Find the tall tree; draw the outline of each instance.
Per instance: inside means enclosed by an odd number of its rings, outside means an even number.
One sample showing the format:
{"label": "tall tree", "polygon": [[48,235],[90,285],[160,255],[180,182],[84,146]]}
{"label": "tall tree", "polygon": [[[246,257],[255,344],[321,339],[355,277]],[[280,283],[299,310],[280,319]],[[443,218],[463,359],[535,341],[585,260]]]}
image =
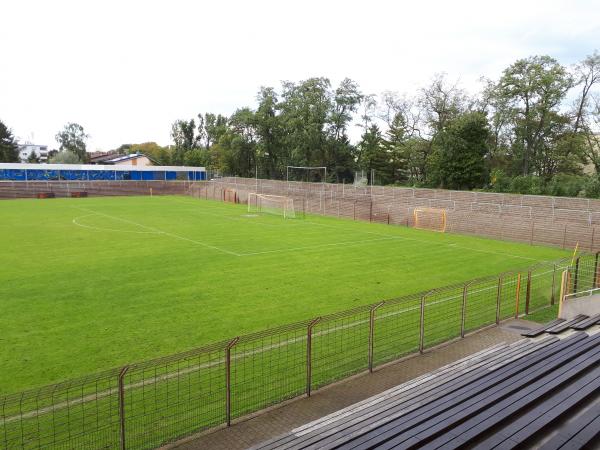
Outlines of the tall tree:
{"label": "tall tree", "polygon": [[489,132],[487,120],[484,114],[477,112],[463,114],[448,121],[443,131],[440,132],[436,140],[433,153],[430,158],[431,172],[431,179],[437,186],[449,189],[472,189],[476,187],[483,187],[485,180],[485,167],[484,156],[486,155]]}
{"label": "tall tree", "polygon": [[0,120],[0,162],[4,162],[8,163],[13,162],[20,162],[19,156],[18,147],[11,130]]}
{"label": "tall tree", "polygon": [[339,182],[343,180],[352,180],[355,163],[352,154],[354,149],[350,142],[348,131],[354,115],[357,111],[364,97],[359,88],[358,83],[346,77],[335,90],[332,95],[331,106],[327,122],[328,135],[325,152],[325,164],[328,168],[328,172],[330,179]]}
{"label": "tall tree", "polygon": [[227,128],[227,117],[220,115],[222,114],[205,113],[203,122],[204,126],[204,131],[203,136],[205,140],[205,147],[208,151],[213,144],[217,143],[219,139],[225,132]]}
{"label": "tall tree", "polygon": [[294,165],[309,166],[325,166],[325,144],[327,140],[326,126],[332,103],[330,89],[331,85],[328,78],[311,78],[298,83],[283,82],[283,90],[279,107],[283,131],[283,139]]}
{"label": "tall tree", "polygon": [[434,136],[445,128],[446,123],[468,109],[469,103],[469,99],[465,92],[458,87],[458,83],[453,84],[448,81],[445,74],[436,74],[430,85],[420,90],[419,104],[423,112],[423,118],[429,129],[429,135]]}
{"label": "tall tree", "polygon": [[600,84],[600,53],[596,51],[591,55],[587,56],[584,60],[575,66],[575,72],[574,76],[576,84],[580,89],[579,93],[574,105],[573,116],[574,114],[573,129],[574,137],[572,137],[573,146],[580,144],[583,153],[586,159],[594,165],[597,173],[600,173],[600,137],[598,133],[600,130],[600,122],[598,119],[599,106],[598,108],[598,97],[594,96],[593,88]]}
{"label": "tall tree", "polygon": [[79,160],[84,162],[87,161],[86,142],[89,137],[89,135],[85,133],[84,128],[80,125],[76,123],[68,123],[63,129],[56,134],[55,138],[59,145],[59,151],[68,151],[73,153],[77,156]]}
{"label": "tall tree", "polygon": [[572,87],[573,81],[567,70],[554,59],[548,56],[534,56],[519,60],[505,69],[494,90],[494,94],[497,104],[502,104],[506,109],[502,113],[510,112],[512,148],[515,156],[521,160],[521,171],[525,176],[536,169],[536,159],[543,158],[543,153],[554,140],[548,133],[555,131],[547,125],[559,114],[559,106],[564,99],[568,90]]}
{"label": "tall tree", "polygon": [[284,166],[289,159],[289,155],[286,151],[282,144],[282,137],[281,120],[277,113],[278,105],[278,96],[274,88],[268,87],[262,87],[257,95],[258,107],[254,115],[254,123],[256,128],[257,146],[257,162],[261,167],[261,175],[270,178],[281,178],[284,170]]}
{"label": "tall tree", "polygon": [[186,152],[191,150],[197,148],[199,142],[199,138],[196,132],[196,128],[194,118],[188,121],[182,120],[177,120],[172,124],[171,131],[171,137],[175,144],[175,150],[172,157],[174,164],[183,164]]}
{"label": "tall tree", "polygon": [[393,181],[393,172],[394,168],[389,154],[384,143],[383,135],[377,125],[372,124],[363,134],[360,142],[357,147],[357,160],[359,167],[367,172],[367,177],[370,184],[374,184],[375,180],[371,177],[374,172],[378,184],[388,184]]}

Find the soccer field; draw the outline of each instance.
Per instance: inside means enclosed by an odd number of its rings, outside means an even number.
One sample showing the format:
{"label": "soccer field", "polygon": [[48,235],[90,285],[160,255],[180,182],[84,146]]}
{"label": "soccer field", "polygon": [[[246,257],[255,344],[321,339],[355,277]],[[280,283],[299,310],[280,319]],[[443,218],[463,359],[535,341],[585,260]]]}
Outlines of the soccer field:
{"label": "soccer field", "polygon": [[193,348],[216,340],[445,285],[565,256],[569,253],[557,249],[316,216],[292,220],[270,215],[248,215],[245,206],[173,196],[2,201],[0,205],[0,243],[2,262],[0,277],[0,330],[0,395],[51,383],[132,362]]}

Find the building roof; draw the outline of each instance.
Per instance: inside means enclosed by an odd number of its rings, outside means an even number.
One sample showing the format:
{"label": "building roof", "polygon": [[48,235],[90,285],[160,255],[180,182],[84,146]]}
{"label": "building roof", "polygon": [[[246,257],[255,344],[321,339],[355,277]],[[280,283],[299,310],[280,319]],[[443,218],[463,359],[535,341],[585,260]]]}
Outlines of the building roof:
{"label": "building roof", "polygon": [[142,158],[146,158],[153,162],[155,162],[152,158],[144,154],[140,153],[131,153],[133,154],[123,155],[113,156],[113,158],[103,161],[109,164],[114,164],[126,161],[131,160]]}
{"label": "building roof", "polygon": [[207,170],[203,167],[181,166],[145,166],[123,165],[110,165],[88,164],[40,164],[18,163],[0,163],[0,170],[4,169],[21,170],[77,170],[100,171],[169,171],[182,172],[187,171],[202,172]]}
{"label": "building roof", "polygon": [[89,158],[90,162],[95,163],[102,162],[115,158],[116,155],[113,153],[100,153],[95,155],[91,154]]}

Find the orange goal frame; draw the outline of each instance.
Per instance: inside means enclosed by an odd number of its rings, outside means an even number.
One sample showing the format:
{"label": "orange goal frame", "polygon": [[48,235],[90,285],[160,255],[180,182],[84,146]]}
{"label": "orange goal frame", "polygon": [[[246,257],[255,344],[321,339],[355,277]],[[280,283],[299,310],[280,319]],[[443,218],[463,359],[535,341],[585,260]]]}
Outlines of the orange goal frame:
{"label": "orange goal frame", "polygon": [[[413,209],[414,228],[440,232],[445,232],[447,225],[447,219],[446,210],[442,208],[421,207],[417,207]],[[419,222],[419,213],[423,213],[438,214],[440,222],[440,229],[437,229],[430,226],[423,226]]]}

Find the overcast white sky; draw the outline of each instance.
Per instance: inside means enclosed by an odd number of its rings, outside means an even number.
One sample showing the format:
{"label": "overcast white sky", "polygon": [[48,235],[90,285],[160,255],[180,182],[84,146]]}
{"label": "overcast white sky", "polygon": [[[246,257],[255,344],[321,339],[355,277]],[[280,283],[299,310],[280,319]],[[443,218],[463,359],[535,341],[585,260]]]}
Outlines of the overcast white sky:
{"label": "overcast white sky", "polygon": [[600,0],[409,1],[311,1],[235,1],[165,0],[127,1],[55,0],[51,1],[3,0],[0,9],[0,118],[21,139],[56,147],[54,136],[68,121],[80,123],[91,136],[87,150],[116,148],[119,144],[152,141],[169,144],[170,124],[177,119],[190,119],[200,112],[230,114],[239,106],[255,106],[255,95],[261,85],[278,87],[281,80],[297,81],[312,76],[328,76],[335,85],[346,76],[356,80],[366,94],[392,90],[411,93],[428,82],[435,72],[445,72],[453,79],[460,79],[464,88],[474,89],[480,76],[497,77],[500,71],[517,59],[535,54],[548,54],[569,65],[600,48]]}

